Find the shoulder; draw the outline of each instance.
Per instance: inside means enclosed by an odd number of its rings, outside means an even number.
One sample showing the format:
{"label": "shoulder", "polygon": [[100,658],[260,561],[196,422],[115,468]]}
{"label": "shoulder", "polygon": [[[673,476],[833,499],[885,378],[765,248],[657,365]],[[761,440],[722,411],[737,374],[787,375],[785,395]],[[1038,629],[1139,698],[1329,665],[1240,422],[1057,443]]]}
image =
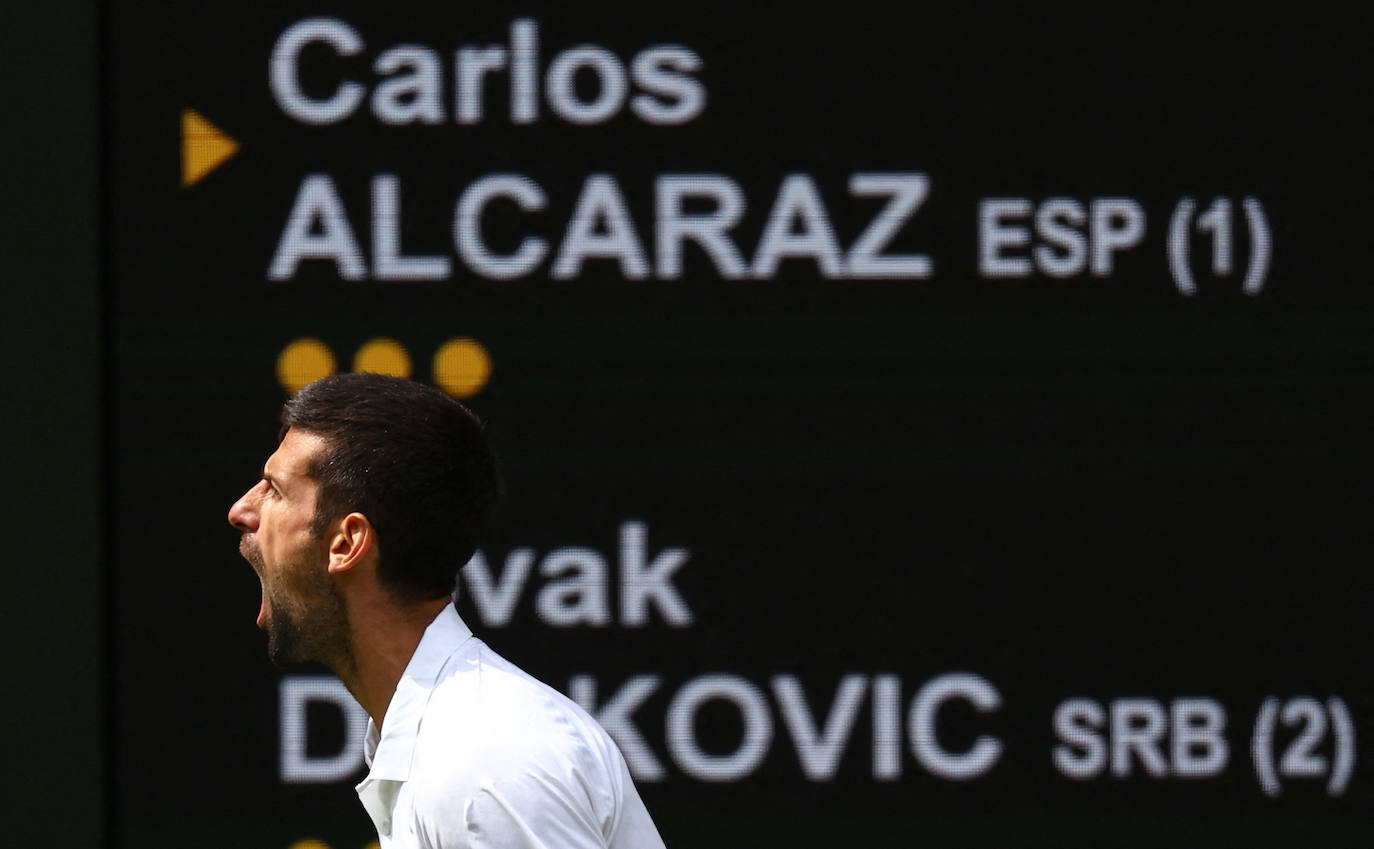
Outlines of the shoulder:
{"label": "shoulder", "polygon": [[571,831],[607,836],[614,827],[624,789],[624,767],[619,752],[601,727],[570,699],[520,670],[475,639],[477,645],[446,667],[433,691],[418,732],[410,779],[418,817],[429,811],[450,819],[461,814],[464,829],[499,822],[516,828],[520,822],[556,832]]}
{"label": "shoulder", "polygon": [[572,753],[585,748],[589,756],[604,757],[615,749],[603,729],[578,705],[562,693],[536,679],[474,638],[467,649],[445,666],[433,688],[423,715],[417,745],[421,753],[437,750],[462,752],[476,758],[493,750],[506,754]]}

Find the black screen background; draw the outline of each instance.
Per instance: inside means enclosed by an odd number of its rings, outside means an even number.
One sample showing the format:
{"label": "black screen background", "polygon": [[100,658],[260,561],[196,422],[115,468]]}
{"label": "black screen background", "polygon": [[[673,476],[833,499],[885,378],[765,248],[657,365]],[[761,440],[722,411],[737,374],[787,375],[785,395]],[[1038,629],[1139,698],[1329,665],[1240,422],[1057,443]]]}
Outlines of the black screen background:
{"label": "black screen background", "polygon": [[[644,520],[651,549],[678,544],[692,553],[676,584],[696,616],[692,628],[549,628],[525,593],[508,627],[486,630],[466,598],[459,610],[493,646],[560,688],[574,674],[596,674],[604,690],[645,671],[666,683],[635,715],[671,775],[640,789],[671,845],[822,845],[849,838],[896,844],[1128,846],[1188,834],[1217,836],[1196,845],[1293,845],[1294,835],[1368,833],[1369,769],[1363,754],[1345,794],[1329,797],[1322,781],[1293,781],[1277,799],[1260,792],[1249,757],[1250,727],[1265,696],[1341,696],[1363,734],[1370,726],[1367,546],[1371,331],[1367,262],[1369,98],[1362,21],[1260,13],[1073,13],[1045,10],[777,13],[670,7],[659,10],[378,8],[338,2],[326,9],[113,3],[107,9],[111,544],[113,826],[119,845],[285,845],[308,835],[359,848],[373,836],[349,783],[296,787],[277,780],[277,679],[250,619],[257,593],[222,516],[271,450],[282,392],[272,366],[283,345],[305,335],[326,341],[343,365],[367,338],[402,340],[427,380],[427,355],[454,335],[480,339],[496,363],[491,384],[470,403],[487,420],[512,492],[488,552],[576,545],[613,553],[621,521]],[[658,174],[729,174],[750,201],[736,236],[748,259],[786,174],[812,174],[843,246],[851,244],[881,204],[846,196],[849,174],[873,171],[929,174],[931,195],[890,249],[933,257],[931,281],[824,280],[809,260],[786,260],[771,280],[724,280],[689,247],[681,280],[624,281],[611,261],[589,261],[575,280],[488,281],[462,271],[442,283],[341,282],[330,263],[308,262],[294,281],[269,282],[265,272],[303,176],[331,174],[365,251],[371,175],[400,177],[405,250],[452,256],[452,206],[464,187],[487,173],[525,173],[550,196],[546,210],[512,222],[557,244],[587,174],[614,174],[647,247]],[[499,85],[481,126],[384,127],[366,111],[331,127],[308,127],[283,116],[266,85],[266,57],[284,27],[315,13],[349,20],[369,45],[346,69],[359,78],[385,46],[423,42],[450,62],[458,44],[502,43],[515,16],[539,21],[542,61],[575,43],[598,43],[625,59],[652,43],[686,44],[703,56],[707,109],[683,127],[652,127],[626,113],[596,127],[571,126],[543,108],[534,126],[511,126]],[[806,782],[775,710],[772,751],[744,782],[715,784],[685,778],[661,746],[671,692],[698,674],[796,675],[822,717],[844,673],[900,675],[903,708],[923,681],[962,669],[995,683],[1004,705],[986,716],[951,706],[943,731],[952,749],[988,732],[1007,745],[993,772],[967,784],[932,778],[906,754],[900,782],[871,779],[866,702],[833,781]],[[1070,781],[1053,768],[1051,712],[1065,698],[1201,696],[1226,705],[1231,763],[1218,778]],[[1147,211],[1148,233],[1107,278],[988,280],[977,273],[979,199],[1132,197]],[[1164,261],[1167,218],[1181,197],[1259,197],[1272,226],[1273,264],[1259,297],[1241,295],[1238,280],[1200,277],[1198,297],[1180,297]],[[243,151],[196,187],[178,188],[180,111],[199,109],[243,143]],[[1250,236],[1238,233],[1237,262],[1243,269]]]}

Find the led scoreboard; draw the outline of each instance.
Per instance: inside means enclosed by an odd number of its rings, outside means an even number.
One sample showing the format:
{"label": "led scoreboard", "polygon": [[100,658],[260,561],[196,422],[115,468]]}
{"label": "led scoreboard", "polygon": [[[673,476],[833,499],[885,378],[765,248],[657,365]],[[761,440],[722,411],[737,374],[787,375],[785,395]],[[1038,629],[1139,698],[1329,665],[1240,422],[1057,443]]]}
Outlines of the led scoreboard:
{"label": "led scoreboard", "polygon": [[252,620],[259,589],[224,515],[275,445],[277,408],[299,386],[336,371],[365,370],[412,376],[462,399],[488,422],[510,489],[494,534],[459,575],[457,607],[486,642],[584,706],[614,736],[669,846],[1361,846],[1374,839],[1371,529],[1374,316],[1367,243],[1371,220],[1369,14],[924,7],[878,13],[681,4],[645,8],[331,3],[247,8],[216,1],[106,4],[113,843],[122,847],[200,846],[362,849],[377,839],[352,787],[363,777],[363,711],[322,668],[274,669]]}

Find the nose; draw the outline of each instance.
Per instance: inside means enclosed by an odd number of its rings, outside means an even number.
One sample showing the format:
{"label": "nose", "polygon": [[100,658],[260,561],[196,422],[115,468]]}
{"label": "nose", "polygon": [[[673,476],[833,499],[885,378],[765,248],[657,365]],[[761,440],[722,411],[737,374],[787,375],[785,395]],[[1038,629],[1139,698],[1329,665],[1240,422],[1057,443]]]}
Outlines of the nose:
{"label": "nose", "polygon": [[256,532],[258,525],[258,511],[257,506],[259,490],[262,484],[261,483],[251,488],[240,497],[231,507],[228,514],[228,521],[235,528],[242,532]]}

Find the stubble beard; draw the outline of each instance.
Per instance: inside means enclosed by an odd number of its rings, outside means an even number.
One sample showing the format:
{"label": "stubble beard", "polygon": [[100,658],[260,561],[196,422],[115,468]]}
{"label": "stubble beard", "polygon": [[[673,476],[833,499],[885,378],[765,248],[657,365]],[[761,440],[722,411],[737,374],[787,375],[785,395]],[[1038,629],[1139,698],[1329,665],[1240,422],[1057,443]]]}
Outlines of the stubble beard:
{"label": "stubble beard", "polygon": [[320,663],[342,675],[352,667],[349,620],[343,596],[321,567],[309,565],[308,558],[284,564],[278,571],[278,582],[291,585],[294,590],[292,598],[267,581],[264,560],[254,538],[245,536],[240,548],[262,580],[269,612],[266,628],[268,637],[267,652],[272,664],[282,668],[304,663]]}
{"label": "stubble beard", "polygon": [[324,579],[315,583],[308,605],[304,609],[286,603],[270,594],[268,600],[272,612],[268,627],[268,656],[276,666],[285,667],[296,664],[318,662],[338,673],[344,669],[351,654],[348,649],[348,616],[343,600],[336,587]]}

